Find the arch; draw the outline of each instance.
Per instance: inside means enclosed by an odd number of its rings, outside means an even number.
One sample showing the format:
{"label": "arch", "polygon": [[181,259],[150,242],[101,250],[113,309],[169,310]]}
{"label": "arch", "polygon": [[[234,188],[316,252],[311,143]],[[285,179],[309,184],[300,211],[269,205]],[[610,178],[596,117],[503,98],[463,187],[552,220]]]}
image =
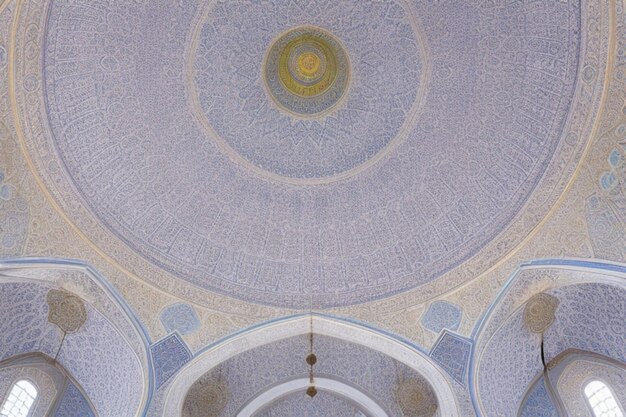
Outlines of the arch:
{"label": "arch", "polygon": [[[559,354],[572,348],[592,351],[599,345],[589,334],[573,325],[568,310],[586,308],[581,313],[593,318],[595,323],[613,324],[618,321],[619,307],[606,312],[586,297],[604,298],[599,295],[606,294],[613,302],[622,303],[620,294],[626,290],[626,264],[574,259],[546,259],[532,261],[521,265],[510,278],[492,304],[478,322],[473,334],[476,341],[471,361],[470,388],[478,415],[515,415],[536,375],[541,371],[540,345],[541,335],[528,332],[523,322],[523,312],[525,304],[533,295],[543,292],[556,296],[561,300],[555,323],[545,332],[546,342],[546,357],[548,361],[555,359]],[[607,340],[598,353],[623,361],[624,347],[608,336],[609,326],[596,326],[597,333]],[[509,349],[515,349],[522,353],[511,358]],[[564,328],[576,330],[564,335]],[[500,364],[507,362],[506,371]]]}
{"label": "arch", "polygon": [[68,400],[68,392],[71,391],[72,406],[74,414],[83,417],[95,416],[95,407],[81,385],[67,369],[58,361],[42,353],[37,352],[17,355],[0,362],[0,394],[3,389],[2,377],[12,379],[12,383],[24,377],[35,382],[40,394],[31,417],[37,417],[67,415],[69,413],[59,411],[62,404]]}
{"label": "arch", "polygon": [[[537,411],[541,410],[540,415],[551,416],[566,415],[572,417],[587,417],[593,414],[584,391],[585,385],[594,380],[599,380],[608,386],[620,406],[626,401],[626,363],[592,352],[575,349],[569,349],[557,356],[548,363],[548,376],[553,386],[553,391],[551,395],[547,394],[543,371],[535,376],[525,395],[518,413],[519,417],[525,416],[524,411],[530,411],[529,415],[537,415]],[[560,409],[560,415],[556,412]]]}
{"label": "arch", "polygon": [[[17,354],[40,352],[54,357],[63,336],[57,327],[48,323],[46,315],[46,293],[51,289],[60,289],[80,297],[87,308],[88,321],[78,332],[70,334],[64,339],[63,348],[59,352],[59,359],[77,379],[100,415],[139,415],[148,405],[152,392],[152,363],[148,354],[150,341],[146,331],[123,299],[107,281],[92,267],[78,261],[59,259],[27,258],[0,260],[0,285],[17,293],[28,292],[30,299],[23,307],[30,310],[37,308],[29,317],[38,326],[45,329],[33,349],[26,341],[13,343],[10,351],[0,359],[7,359]],[[104,363],[120,360],[127,365],[114,368]],[[85,351],[80,348],[85,345],[97,346],[101,351]],[[112,375],[126,375],[122,379],[128,386],[124,388],[114,381],[121,378]],[[103,385],[115,390],[118,394],[102,392]],[[103,375],[103,370],[111,373],[110,377]],[[116,398],[116,402],[107,400],[111,397]],[[127,398],[127,403],[119,398]]]}
{"label": "arch", "polygon": [[[192,384],[207,372],[230,358],[258,347],[292,337],[308,334],[310,330],[310,320],[308,315],[301,315],[281,319],[243,331],[227,339],[204,350],[185,366],[173,380],[167,391],[163,408],[159,415],[171,417],[181,415],[186,394]],[[366,347],[386,355],[409,367],[423,376],[430,384],[437,398],[440,415],[452,417],[460,416],[457,399],[450,382],[441,369],[431,362],[427,355],[413,347],[391,336],[364,326],[332,317],[313,314],[313,325],[316,334],[335,338]]]}
{"label": "arch", "polygon": [[591,409],[584,391],[588,383],[594,380],[599,380],[608,386],[623,411],[623,407],[626,402],[626,363],[591,352],[571,349],[565,352],[555,359],[549,371],[555,383],[556,392],[563,407],[565,414],[574,417],[586,417],[592,413]]}
{"label": "arch", "polygon": [[37,387],[38,395],[30,416],[35,417],[42,417],[48,415],[50,411],[54,408],[55,401],[62,392],[67,376],[66,371],[57,363],[50,358],[42,354],[36,353],[16,356],[0,362],[0,394],[1,398],[5,398],[12,386],[18,381],[22,379],[26,379],[30,381]]}
{"label": "arch", "polygon": [[[337,380],[328,378],[316,378],[315,383],[316,387],[322,390],[330,391],[357,404],[361,408],[369,413],[368,416],[373,417],[389,417],[387,413],[371,398],[361,391],[349,385]],[[273,387],[260,394],[241,409],[236,417],[253,417],[257,412],[262,410],[280,398],[298,391],[303,391],[308,387],[310,383],[308,378],[302,378],[289,381]]]}

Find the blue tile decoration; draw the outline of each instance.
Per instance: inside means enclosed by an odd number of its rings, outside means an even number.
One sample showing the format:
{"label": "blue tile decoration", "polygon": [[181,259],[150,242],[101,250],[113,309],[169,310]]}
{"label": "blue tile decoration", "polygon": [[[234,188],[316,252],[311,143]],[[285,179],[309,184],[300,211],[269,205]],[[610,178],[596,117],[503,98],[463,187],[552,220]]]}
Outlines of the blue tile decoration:
{"label": "blue tile decoration", "polygon": [[[58,200],[85,202],[70,209],[86,213],[123,242],[123,248],[141,256],[124,258],[124,262],[148,262],[198,287],[250,302],[307,309],[312,292],[324,307],[349,305],[392,295],[429,283],[476,255],[487,243],[506,235],[506,243],[486,252],[491,259],[524,237],[503,232],[514,223],[520,225],[520,213],[533,209],[529,218],[539,219],[544,206],[529,199],[547,177],[554,186],[569,168],[551,166],[556,148],[569,154],[580,144],[561,146],[571,106],[579,102],[575,94],[581,31],[580,2],[451,4],[432,7],[427,2],[318,0],[306,2],[187,2],[183,4],[162,0],[109,5],[80,0],[75,2],[52,1],[48,16],[43,74],[25,74],[20,80],[26,92],[44,90],[50,133],[25,140],[41,141],[39,148],[60,167],[54,180],[68,185],[57,192],[79,195]],[[262,60],[272,40],[289,28],[306,24],[317,25],[343,41],[354,72],[346,101],[321,120],[300,120],[281,113],[266,95],[262,81]],[[514,15],[525,21],[550,21],[555,29],[509,21]],[[594,68],[587,68],[585,83],[592,83]],[[526,43],[527,37],[545,39],[547,43]],[[20,89],[19,106],[29,106]],[[290,130],[287,141],[278,125]],[[548,96],[536,85],[549,85]],[[118,245],[117,238],[98,245]],[[441,34],[442,21],[449,30]],[[72,48],[77,43],[90,48]]]}
{"label": "blue tile decoration", "polygon": [[520,412],[519,417],[559,417],[557,410],[549,395],[543,377],[536,382],[522,406]]}
{"label": "blue tile decoration", "polygon": [[[494,335],[489,343],[488,349],[480,360],[480,371],[477,382],[480,388],[480,397],[484,407],[484,414],[491,415],[513,416],[527,389],[532,380],[542,369],[539,346],[539,337],[529,332],[523,324],[523,311],[520,310],[510,317],[506,324]],[[510,354],[515,351],[515,355]]]}
{"label": "blue tile decoration", "polygon": [[155,385],[158,390],[161,386],[188,362],[192,359],[192,355],[182,339],[178,335],[174,333],[159,341],[151,347],[151,352],[155,373]]}
{"label": "blue tile decoration", "polygon": [[447,301],[442,300],[431,303],[427,310],[422,317],[420,321],[423,327],[432,331],[438,333],[444,329],[455,331],[458,329],[462,318],[462,311],[460,307]]}
{"label": "blue tile decoration", "polygon": [[621,150],[617,148],[614,148],[611,152],[609,156],[608,161],[611,167],[613,168],[617,168],[622,164],[624,160],[623,151],[619,151]]}
{"label": "blue tile decoration", "polygon": [[70,382],[64,392],[59,405],[54,414],[55,417],[96,417],[96,415],[91,408],[88,402],[78,388],[74,384]]}
{"label": "blue tile decoration", "polygon": [[445,331],[433,347],[430,353],[431,358],[440,366],[457,382],[463,386],[467,386],[467,378],[472,345],[471,341],[453,333]]}
{"label": "blue tile decoration", "polygon": [[182,335],[186,335],[197,331],[200,327],[201,323],[193,307],[184,303],[176,303],[165,308],[161,313],[160,320],[167,332],[171,333],[175,331]]}

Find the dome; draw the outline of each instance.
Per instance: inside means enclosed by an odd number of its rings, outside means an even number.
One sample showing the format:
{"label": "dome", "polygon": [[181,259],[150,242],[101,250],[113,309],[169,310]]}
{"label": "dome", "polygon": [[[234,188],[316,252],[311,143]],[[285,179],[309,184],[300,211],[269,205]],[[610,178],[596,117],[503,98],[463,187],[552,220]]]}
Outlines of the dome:
{"label": "dome", "polygon": [[508,252],[534,226],[549,207],[541,193],[565,186],[557,179],[575,163],[575,153],[583,143],[570,135],[577,102],[581,23],[578,3],[445,6],[403,1],[368,2],[356,1],[304,3],[208,2],[199,7],[184,7],[168,1],[92,7],[76,2],[51,2],[44,38],[46,47],[40,75],[28,74],[41,80],[48,131],[43,135],[64,201],[72,201],[77,212],[69,215],[89,240],[129,270],[153,267],[160,273],[198,288],[249,302],[291,308],[330,307],[359,304],[435,283],[442,291],[463,283],[457,272],[466,267],[479,272]]}
{"label": "dome", "polygon": [[626,414],[626,353],[623,341],[626,304],[626,8],[621,0],[465,1],[376,0],[0,0],[0,410],[55,417],[273,417],[294,416],[381,417],[586,416],[604,408]]}

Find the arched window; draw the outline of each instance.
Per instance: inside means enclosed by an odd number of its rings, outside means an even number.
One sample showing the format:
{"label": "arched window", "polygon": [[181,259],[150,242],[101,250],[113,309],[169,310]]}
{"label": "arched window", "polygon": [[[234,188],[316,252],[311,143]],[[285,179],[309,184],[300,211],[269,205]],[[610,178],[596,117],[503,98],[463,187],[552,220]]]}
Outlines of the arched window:
{"label": "arched window", "polygon": [[0,411],[0,417],[28,417],[32,408],[38,393],[36,387],[30,382],[26,380],[21,380],[14,384],[7,398],[4,402]]}
{"label": "arched window", "polygon": [[591,407],[596,417],[625,417],[621,409],[611,391],[602,381],[594,380],[585,385],[584,392]]}

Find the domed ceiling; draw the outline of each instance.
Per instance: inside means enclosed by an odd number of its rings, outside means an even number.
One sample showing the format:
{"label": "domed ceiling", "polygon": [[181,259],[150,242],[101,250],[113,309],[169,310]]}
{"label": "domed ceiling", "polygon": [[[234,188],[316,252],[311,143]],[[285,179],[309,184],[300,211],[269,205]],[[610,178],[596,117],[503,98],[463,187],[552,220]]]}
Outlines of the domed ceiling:
{"label": "domed ceiling", "polygon": [[[516,246],[541,219],[561,192],[585,143],[570,131],[585,121],[593,106],[578,100],[581,80],[590,83],[597,74],[578,70],[581,48],[581,11],[579,2],[537,2],[529,3],[381,1],[352,0],[197,2],[167,0],[103,2],[51,0],[47,8],[41,74],[20,72],[25,94],[41,85],[46,105],[43,136],[35,146],[52,181],[52,192],[87,237],[124,266],[137,258],[199,288],[251,302],[291,308],[309,308],[312,296],[319,307],[345,306],[390,296],[434,281],[479,255],[483,261],[469,269],[478,272]],[[441,285],[444,290],[461,283],[450,279]],[[123,242],[122,249],[111,249],[112,241]],[[23,52],[28,60],[27,30]],[[96,223],[105,232],[93,232]]]}

